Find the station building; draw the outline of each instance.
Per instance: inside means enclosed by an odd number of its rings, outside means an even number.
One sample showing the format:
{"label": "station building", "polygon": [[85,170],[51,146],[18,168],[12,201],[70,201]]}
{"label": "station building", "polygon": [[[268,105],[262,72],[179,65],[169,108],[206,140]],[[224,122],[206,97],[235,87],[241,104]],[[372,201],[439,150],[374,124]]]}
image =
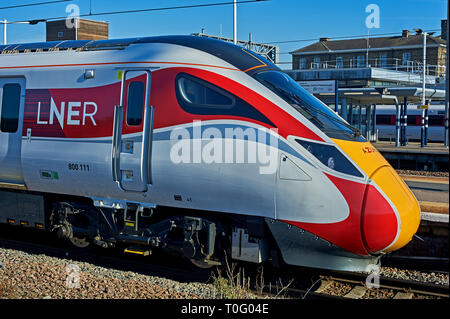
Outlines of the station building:
{"label": "station building", "polygon": [[[395,106],[396,114],[395,140],[397,145],[407,145],[406,133],[408,118],[408,105],[421,106],[423,63],[423,43],[424,35],[421,29],[416,29],[414,35],[408,30],[403,30],[398,36],[342,40],[332,41],[326,37],[315,43],[291,52],[293,65],[293,69],[285,72],[301,85],[336,111],[351,124],[361,129],[364,136],[372,141],[377,141],[377,106],[384,105],[390,105]],[[427,34],[426,41],[426,81],[425,97],[431,103],[445,104],[445,79],[447,60],[447,20],[441,20],[441,35]]]}
{"label": "station building", "polygon": [[[328,38],[322,38],[317,42],[307,46],[291,52],[293,66],[293,70],[318,69],[341,69],[370,67],[388,69],[397,71],[414,72],[419,72],[422,68],[423,50],[423,35],[421,29],[415,29],[416,34],[411,34],[411,30],[403,30],[401,35],[386,37],[364,38],[332,41]],[[432,74],[438,77],[445,75],[447,33],[446,35],[447,20],[441,20],[441,36],[435,36],[431,33],[427,35],[427,73]],[[345,86],[358,86],[363,83],[349,81]]]}

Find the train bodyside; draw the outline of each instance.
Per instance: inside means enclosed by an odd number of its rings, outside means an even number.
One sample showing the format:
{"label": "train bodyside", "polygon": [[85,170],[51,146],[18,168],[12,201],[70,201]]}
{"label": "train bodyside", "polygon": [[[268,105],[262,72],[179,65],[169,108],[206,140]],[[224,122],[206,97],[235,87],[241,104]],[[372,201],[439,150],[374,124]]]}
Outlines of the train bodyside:
{"label": "train bodyside", "polygon": [[[400,202],[409,202],[410,190],[383,189],[376,183],[385,183],[393,178],[390,167],[368,143],[343,141],[331,138],[288,104],[279,94],[250,75],[252,70],[266,70],[269,74],[275,69],[250,52],[206,40],[197,46],[188,44],[199,40],[170,38],[132,42],[126,48],[67,52],[39,52],[2,55],[0,69],[3,105],[14,104],[14,95],[20,86],[20,106],[16,124],[9,121],[0,134],[0,186],[8,190],[0,191],[0,199],[8,208],[0,214],[3,222],[47,228],[81,246],[92,242],[104,247],[122,245],[130,251],[144,252],[154,247],[183,255],[201,266],[218,264],[222,250],[228,249],[234,259],[256,262],[280,258],[288,264],[346,270],[364,270],[368,264],[376,263],[380,252],[404,245],[412,235],[400,228],[402,214]],[[246,142],[248,158],[256,149],[265,155],[263,163],[254,161],[239,163],[216,157],[217,153],[226,154],[227,141]],[[199,89],[219,95],[222,105],[203,110],[189,95]],[[228,59],[207,49],[203,45],[217,46],[232,53]],[[311,147],[334,152],[327,162],[320,159]],[[376,224],[387,221],[386,231],[373,231],[367,220]],[[345,169],[335,169],[334,161],[345,162]],[[377,221],[377,208],[388,212]],[[189,159],[181,156],[187,145]],[[417,209],[412,201],[405,211]],[[30,211],[33,206],[39,206],[39,214]],[[216,149],[211,138],[222,143]],[[361,216],[361,208],[366,215],[365,222]],[[203,155],[196,159],[196,150]],[[269,165],[276,162],[275,171]]]}
{"label": "train bodyside", "polygon": [[[395,107],[385,107],[377,109],[377,122],[378,140],[395,140],[396,132],[396,112]],[[444,105],[432,105],[429,110],[428,115],[428,133],[427,137],[429,142],[443,142],[445,134],[445,124]],[[421,141],[421,133],[422,111],[415,108],[409,107],[408,111],[406,131],[406,138],[410,141]]]}

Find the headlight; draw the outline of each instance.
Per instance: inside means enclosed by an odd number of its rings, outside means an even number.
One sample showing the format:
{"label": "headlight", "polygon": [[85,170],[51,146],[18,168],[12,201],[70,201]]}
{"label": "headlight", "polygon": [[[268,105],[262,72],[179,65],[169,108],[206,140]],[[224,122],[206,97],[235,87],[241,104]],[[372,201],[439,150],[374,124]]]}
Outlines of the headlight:
{"label": "headlight", "polygon": [[309,152],[312,154],[327,167],[338,172],[358,177],[363,177],[359,170],[334,146],[296,139],[297,142]]}

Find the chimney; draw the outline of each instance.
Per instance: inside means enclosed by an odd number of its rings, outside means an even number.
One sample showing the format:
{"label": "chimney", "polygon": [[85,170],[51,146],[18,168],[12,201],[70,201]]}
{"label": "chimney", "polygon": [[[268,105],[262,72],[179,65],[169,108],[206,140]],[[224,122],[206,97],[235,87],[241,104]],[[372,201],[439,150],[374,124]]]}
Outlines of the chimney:
{"label": "chimney", "polygon": [[423,32],[423,30],[419,28],[413,30],[416,32],[416,35],[421,35]]}
{"label": "chimney", "polygon": [[402,33],[402,38],[408,38],[410,34],[410,31],[408,30],[403,30]]}
{"label": "chimney", "polygon": [[330,38],[326,37],[322,38],[320,38],[320,42],[326,42],[330,41]]}
{"label": "chimney", "polygon": [[441,20],[441,38],[446,41],[448,40],[448,36],[447,31],[448,20],[444,19],[446,20]]}

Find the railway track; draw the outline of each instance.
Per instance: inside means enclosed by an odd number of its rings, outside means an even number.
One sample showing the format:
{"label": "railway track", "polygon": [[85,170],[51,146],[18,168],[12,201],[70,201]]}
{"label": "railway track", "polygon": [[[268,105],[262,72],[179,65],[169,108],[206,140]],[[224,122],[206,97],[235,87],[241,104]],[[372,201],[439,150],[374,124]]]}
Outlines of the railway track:
{"label": "railway track", "polygon": [[[285,298],[306,299],[339,299],[343,300],[348,299],[436,299],[449,298],[449,286],[438,285],[410,280],[404,280],[385,277],[380,277],[376,288],[368,288],[366,285],[367,274],[333,272],[333,274],[324,275],[320,275],[318,280],[308,289],[284,288],[281,293],[270,293],[271,289],[267,288],[268,294],[274,296],[280,296]],[[272,288],[276,290],[279,288]]]}
{"label": "railway track", "polygon": [[382,265],[390,267],[397,267],[407,269],[420,270],[430,272],[442,272],[449,273],[449,257],[438,257],[416,256],[394,256],[387,256],[382,258]]}
{"label": "railway track", "polygon": [[409,280],[397,279],[385,277],[379,277],[378,281],[372,281],[377,284],[377,288],[368,288],[366,285],[367,274],[352,273],[334,272],[333,274],[321,277],[321,283],[318,289],[313,292],[318,293],[334,293],[333,285],[339,284],[348,287],[340,291],[339,297],[356,299],[376,297],[376,298],[399,299],[428,298],[449,298],[449,286],[439,285]]}
{"label": "railway track", "polygon": [[[252,292],[263,297],[278,298],[309,299],[374,298],[384,298],[388,297],[405,299],[422,297],[429,298],[449,298],[449,286],[430,284],[408,280],[403,280],[380,277],[380,289],[367,289],[364,284],[368,274],[333,272],[325,272],[317,270],[313,270],[302,273],[303,277],[300,279],[298,272],[286,272],[286,278],[298,278],[302,284],[293,286],[287,285],[278,285],[275,281],[280,272],[272,270],[267,271],[269,280],[274,280],[260,288],[253,287]],[[180,265],[180,259],[164,255],[163,259],[155,255],[148,257],[123,255],[113,250],[90,249],[84,250],[75,249],[68,247],[63,243],[54,241],[54,237],[49,234],[41,234],[39,241],[30,233],[26,236],[14,232],[8,235],[0,231],[0,248],[19,250],[32,254],[42,254],[58,258],[90,263],[107,268],[135,272],[146,275],[162,277],[182,282],[197,282],[204,283],[211,282],[211,272],[195,272]],[[254,278],[255,273],[247,270],[245,271]],[[304,283],[315,279],[314,285]],[[429,263],[432,259],[427,259]],[[424,263],[424,259],[419,261]]]}

